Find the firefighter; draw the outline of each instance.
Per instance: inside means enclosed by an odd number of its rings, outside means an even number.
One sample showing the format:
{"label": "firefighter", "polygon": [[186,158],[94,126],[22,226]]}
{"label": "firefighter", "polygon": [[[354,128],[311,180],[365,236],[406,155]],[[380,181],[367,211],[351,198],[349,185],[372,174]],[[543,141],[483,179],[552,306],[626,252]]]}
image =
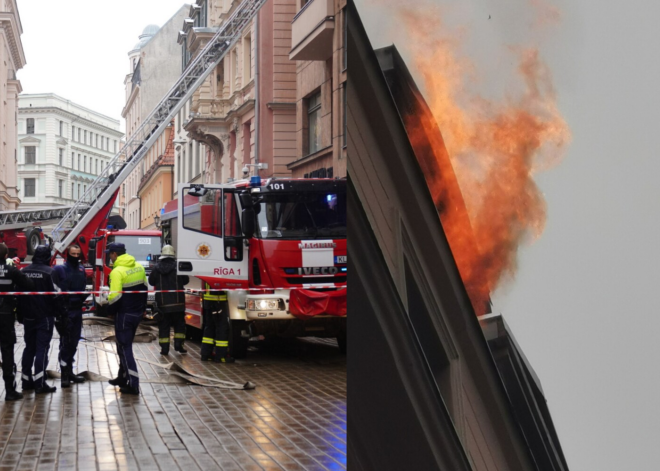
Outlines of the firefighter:
{"label": "firefighter", "polygon": [[[59,357],[61,372],[61,388],[69,388],[71,383],[84,383],[84,377],[74,374],[73,365],[82,331],[82,308],[87,295],[73,294],[65,297],[64,301],[67,314],[55,325],[60,336]],[[84,267],[80,261],[81,253],[81,248],[75,244],[68,247],[66,262],[53,268],[53,280],[56,286],[63,292],[75,292],[86,291],[86,275]]]}
{"label": "firefighter", "polygon": [[15,267],[6,265],[8,249],[4,243],[0,243],[0,350],[2,357],[2,368],[6,394],[5,399],[11,401],[22,399],[23,395],[16,391],[15,375],[16,369],[14,361],[14,344],[16,343],[14,301],[14,296],[2,295],[2,292],[23,291],[30,291],[34,289],[34,284],[29,278]]}
{"label": "firefighter", "polygon": [[[125,394],[139,395],[139,377],[132,347],[135,334],[146,308],[147,300],[147,280],[144,268],[135,262],[135,258],[127,253],[123,243],[110,243],[106,251],[114,265],[110,277],[109,313],[115,315],[115,332],[120,365],[117,378],[108,382],[115,386],[120,386],[120,393]],[[122,291],[140,291],[140,293],[126,293]]]}
{"label": "firefighter", "polygon": [[[185,320],[185,295],[182,291],[174,293],[156,293],[156,302],[159,313],[158,317],[159,333],[159,342],[161,349],[161,355],[168,355],[170,346],[170,328],[174,327],[174,349],[181,354],[187,353],[184,347],[186,325]],[[189,276],[177,276],[175,250],[171,245],[166,245],[162,248],[160,257],[156,266],[149,275],[148,282],[157,290],[174,290],[183,291],[183,286],[189,283]]]}
{"label": "firefighter", "polygon": [[201,361],[209,361],[212,359],[218,363],[232,363],[236,360],[228,354],[229,340],[229,322],[227,296],[226,292],[222,291],[212,290],[209,285],[205,282],[205,291],[203,295],[203,335],[201,353]]}
{"label": "firefighter", "polygon": [[[61,318],[66,317],[66,312],[61,297],[52,295],[39,295],[35,296],[20,296],[18,302],[19,319],[22,316],[24,327],[24,336],[25,346],[22,358],[22,391],[34,389],[37,394],[56,392],[56,387],[48,385],[46,381],[46,367],[48,363],[48,355],[56,317]],[[31,264],[22,269],[22,273],[32,280],[36,291],[45,292],[56,292],[52,277],[53,269],[50,265],[51,255],[50,249],[45,246],[39,246],[34,253]],[[31,374],[34,365],[34,376]]]}

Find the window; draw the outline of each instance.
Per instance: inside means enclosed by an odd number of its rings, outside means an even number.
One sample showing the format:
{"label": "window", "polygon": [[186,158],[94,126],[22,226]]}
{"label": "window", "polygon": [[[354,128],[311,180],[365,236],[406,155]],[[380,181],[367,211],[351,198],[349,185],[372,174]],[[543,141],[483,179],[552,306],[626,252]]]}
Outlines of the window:
{"label": "window", "polygon": [[75,199],[80,199],[82,195],[81,192],[81,185],[82,184],[78,183],[77,188],[77,198]]}
{"label": "window", "polygon": [[25,163],[28,164],[35,164],[36,162],[36,147],[34,146],[26,146],[25,149]]}
{"label": "window", "polygon": [[70,194],[71,199],[74,199],[74,192],[75,184],[73,183],[71,183],[71,196]]}
{"label": "window", "polygon": [[99,175],[98,174],[98,159],[95,159],[95,174]]}
{"label": "window", "polygon": [[58,194],[59,198],[62,198],[63,196],[63,184],[64,184],[63,180],[58,180]]}
{"label": "window", "polygon": [[117,153],[117,142],[115,139],[114,144],[114,153]]}
{"label": "window", "polygon": [[343,126],[343,137],[342,141],[343,143],[343,147],[347,147],[347,82],[344,82],[342,86],[343,98],[343,108],[342,112]]}
{"label": "window", "polygon": [[[84,156],[83,161],[83,171],[86,172],[87,172],[87,156]],[[91,168],[91,165],[90,166]]]}
{"label": "window", "polygon": [[98,148],[99,146],[99,137],[97,133],[95,140],[95,147]]}
{"label": "window", "polygon": [[85,129],[84,134],[84,139],[83,143],[86,144],[87,144],[87,132]]}
{"label": "window", "polygon": [[59,165],[62,166],[64,165],[64,149],[60,148],[58,149],[59,157]]}
{"label": "window", "polygon": [[307,108],[308,112],[308,154],[314,153],[321,149],[321,128],[320,124],[321,112],[321,91],[313,95],[308,98],[308,104]]}
{"label": "window", "polygon": [[77,168],[78,170],[82,170],[81,163],[81,154],[78,154]]}
{"label": "window", "polygon": [[187,46],[187,38],[184,38],[182,42],[182,71],[185,70],[190,60],[190,53]]}
{"label": "window", "polygon": [[194,26],[197,27],[206,27],[207,25],[207,1],[205,0],[199,6],[201,7],[196,16]]}
{"label": "window", "polygon": [[195,197],[188,194],[189,188],[183,188],[183,194],[185,199],[184,204],[186,208],[190,208],[185,211],[183,217],[183,226],[188,229],[220,237],[222,234],[222,209],[221,205],[222,197],[222,190],[218,189],[211,189],[203,196],[199,197]]}
{"label": "window", "polygon": [[59,136],[63,136],[63,123],[64,125],[63,121],[59,121]]}
{"label": "window", "polygon": [[81,130],[79,127],[78,130],[77,137],[78,137],[77,141],[80,142],[81,142]]}
{"label": "window", "polygon": [[35,130],[34,118],[28,118],[26,121],[26,133],[29,134],[34,134]]}
{"label": "window", "polygon": [[26,178],[24,181],[25,192],[25,196],[28,197],[34,197],[36,193],[35,183],[35,179],[33,178]]}
{"label": "window", "polygon": [[75,164],[75,154],[73,151],[71,157],[72,157],[71,162],[71,167],[74,168]]}
{"label": "window", "polygon": [[71,139],[75,141],[75,130],[76,130],[75,126],[72,126],[72,132]]}
{"label": "window", "polygon": [[249,35],[244,38],[243,43],[244,48],[243,49],[243,71],[244,83],[247,83],[252,78],[251,57],[251,38]]}

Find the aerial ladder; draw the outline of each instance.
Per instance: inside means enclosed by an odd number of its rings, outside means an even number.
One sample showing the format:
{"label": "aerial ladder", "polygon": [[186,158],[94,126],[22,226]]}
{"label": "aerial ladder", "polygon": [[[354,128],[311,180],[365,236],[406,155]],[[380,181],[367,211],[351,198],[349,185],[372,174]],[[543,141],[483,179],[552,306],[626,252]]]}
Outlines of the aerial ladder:
{"label": "aerial ladder", "polygon": [[70,244],[76,243],[81,246],[83,255],[88,253],[88,244],[98,229],[104,227],[121,185],[142,160],[152,146],[181,109],[239,39],[243,30],[255,16],[266,0],[244,0],[219,28],[217,32],[200,53],[192,60],[176,83],[104,169],[83,195],[66,213],[52,232],[55,256],[63,253]]}
{"label": "aerial ladder", "polygon": [[55,207],[25,210],[4,211],[0,212],[0,242],[4,243],[8,246],[10,253],[10,257],[18,257],[23,260],[28,255],[32,255],[37,246],[41,244],[44,237],[40,226],[50,224],[54,224],[62,219],[73,206],[61,206]]}

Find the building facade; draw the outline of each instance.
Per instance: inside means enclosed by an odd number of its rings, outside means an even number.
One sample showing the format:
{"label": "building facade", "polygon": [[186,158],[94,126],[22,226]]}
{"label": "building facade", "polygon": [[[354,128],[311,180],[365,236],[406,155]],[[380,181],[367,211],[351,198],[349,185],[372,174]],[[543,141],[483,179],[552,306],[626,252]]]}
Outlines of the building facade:
{"label": "building facade", "polygon": [[71,205],[84,194],[89,186],[103,170],[118,151],[123,134],[119,130],[119,121],[84,107],[51,93],[45,94],[24,94],[19,97],[18,118],[18,181],[21,199],[21,209]]}
{"label": "building facade", "polygon": [[[175,120],[175,165],[177,182],[224,183],[231,179],[243,179],[245,166],[262,164],[261,177],[290,176],[287,164],[295,159],[295,103],[296,93],[295,62],[288,58],[291,40],[291,23],[296,9],[294,0],[274,0],[265,3],[258,14],[242,32],[238,40]],[[198,0],[191,6],[189,19],[185,20],[179,38],[183,68],[200,52],[240,3],[239,0]]]}
{"label": "building facade", "polygon": [[[139,41],[128,54],[129,71],[124,80],[126,103],[122,111],[126,126],[126,139],[129,140],[142,123],[171,88],[181,74],[177,41],[180,24],[188,13],[188,5],[184,5],[161,27],[152,24],[147,26],[139,37]],[[142,162],[129,176],[122,187],[123,203],[123,211],[122,215],[130,229],[140,228],[142,224],[142,196],[139,191],[145,175],[153,174],[151,165],[161,165],[156,163],[167,145],[169,138],[163,135]],[[158,174],[172,171],[172,166],[160,168]],[[160,150],[161,154],[153,154]]]}
{"label": "building facade", "polygon": [[347,170],[346,126],[347,34],[346,0],[296,0],[298,9],[292,24],[291,48],[289,58],[297,61],[296,75],[297,79],[296,112],[296,159],[287,165],[294,177],[345,177]]}
{"label": "building facade", "polygon": [[21,200],[18,190],[19,188],[17,172],[18,155],[17,146],[17,124],[18,96],[22,89],[20,83],[17,79],[16,72],[22,68],[26,62],[21,40],[22,28],[16,0],[0,0],[0,164],[0,211],[7,210],[16,210]]}

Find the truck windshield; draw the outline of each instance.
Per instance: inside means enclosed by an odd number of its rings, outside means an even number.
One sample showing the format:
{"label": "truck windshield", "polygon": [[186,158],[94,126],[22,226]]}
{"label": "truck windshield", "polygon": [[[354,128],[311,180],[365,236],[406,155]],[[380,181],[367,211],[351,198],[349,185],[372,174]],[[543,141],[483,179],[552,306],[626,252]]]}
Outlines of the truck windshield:
{"label": "truck windshield", "polygon": [[[145,267],[149,266],[151,261],[155,260],[155,256],[160,254],[160,238],[156,236],[130,235],[117,235],[108,237],[108,244],[115,242],[124,244],[126,248],[126,253],[132,256],[136,259],[136,262],[141,264]],[[110,265],[109,254],[106,254],[106,265]]]}
{"label": "truck windshield", "polygon": [[335,193],[331,194],[315,192],[295,193],[283,193],[277,192],[263,194],[263,198],[258,216],[258,227],[257,236],[266,239],[283,239],[346,238],[346,194]]}

